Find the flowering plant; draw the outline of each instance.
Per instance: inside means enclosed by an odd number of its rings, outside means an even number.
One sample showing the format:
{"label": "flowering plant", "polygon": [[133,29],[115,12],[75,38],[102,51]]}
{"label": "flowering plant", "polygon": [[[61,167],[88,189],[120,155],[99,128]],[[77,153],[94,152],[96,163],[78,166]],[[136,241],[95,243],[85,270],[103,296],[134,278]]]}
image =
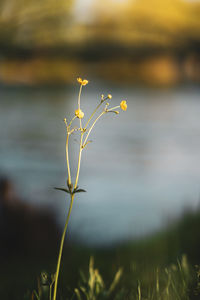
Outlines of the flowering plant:
{"label": "flowering plant", "polygon": [[[82,87],[88,85],[88,80],[80,78],[77,78],[77,81],[80,85],[79,93],[78,98],[78,107],[75,111],[75,115],[69,123],[65,117],[64,121],[66,126],[67,135],[66,133],[66,151],[67,173],[67,187],[63,188],[55,188],[58,190],[64,191],[70,195],[71,200],[69,209],[61,240],[59,253],[58,258],[56,271],[54,279],[54,287],[53,300],[56,300],[57,289],[59,272],[60,272],[60,267],[63,249],[64,241],[69,221],[71,213],[75,195],[76,193],[85,192],[85,190],[78,187],[78,184],[80,168],[82,152],[85,148],[90,142],[88,139],[92,130],[97,122],[104,114],[111,113],[119,114],[118,110],[120,107],[123,111],[127,111],[127,104],[125,100],[121,101],[120,105],[113,107],[109,108],[108,100],[112,100],[112,95],[108,94],[107,96],[101,95],[100,102],[94,110],[89,118],[83,127],[82,121],[84,117],[84,113],[81,109],[80,103],[82,90]],[[79,132],[80,136],[79,147],[79,151],[77,169],[76,175],[74,183],[72,183],[70,164],[69,155],[69,136],[75,132]],[[103,104],[105,104],[104,108],[99,115],[95,119],[95,115],[98,110]],[[79,127],[72,127],[73,121],[78,118],[79,120]]]}

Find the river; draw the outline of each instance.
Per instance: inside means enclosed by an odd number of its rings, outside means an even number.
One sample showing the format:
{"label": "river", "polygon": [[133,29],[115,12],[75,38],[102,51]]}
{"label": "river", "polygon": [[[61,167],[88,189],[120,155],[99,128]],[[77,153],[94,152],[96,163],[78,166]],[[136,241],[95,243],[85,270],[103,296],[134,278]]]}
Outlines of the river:
{"label": "river", "polygon": [[[79,186],[88,192],[77,194],[70,224],[70,233],[82,242],[98,245],[106,244],[110,245],[116,242],[143,235],[158,229],[182,211],[186,207],[195,207],[199,206],[200,183],[200,88],[196,86],[183,86],[170,89],[153,89],[112,85],[96,81],[84,87],[81,102],[86,118],[98,102],[102,93],[106,95],[110,93],[114,96],[110,102],[114,107],[124,98],[129,103],[127,112],[121,111],[119,115],[107,114],[97,124],[91,135],[92,141],[83,152]],[[73,117],[73,113],[77,106],[78,85],[71,87],[0,87],[0,173],[9,177],[14,183],[18,194],[26,201],[42,207],[48,206],[55,212],[58,222],[63,225],[69,200],[64,193],[54,190],[54,186],[63,187],[66,181],[65,143],[66,131],[63,119]],[[72,145],[70,149],[71,165],[73,171],[77,158],[75,150],[78,146],[75,134],[71,139]]]}

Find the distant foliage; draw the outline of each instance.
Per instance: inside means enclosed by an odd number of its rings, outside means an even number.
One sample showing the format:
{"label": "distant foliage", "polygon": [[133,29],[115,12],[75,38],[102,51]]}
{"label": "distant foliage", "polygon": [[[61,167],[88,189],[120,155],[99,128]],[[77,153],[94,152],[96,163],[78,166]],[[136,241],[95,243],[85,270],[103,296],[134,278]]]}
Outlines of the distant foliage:
{"label": "distant foliage", "polygon": [[4,1],[0,0],[0,42],[6,45],[18,46],[28,46],[29,49],[33,47],[50,46],[63,42],[64,32],[65,30],[65,35],[71,19],[71,12],[73,0],[64,1],[64,0],[57,1],[47,0],[43,1],[35,0],[16,0]]}

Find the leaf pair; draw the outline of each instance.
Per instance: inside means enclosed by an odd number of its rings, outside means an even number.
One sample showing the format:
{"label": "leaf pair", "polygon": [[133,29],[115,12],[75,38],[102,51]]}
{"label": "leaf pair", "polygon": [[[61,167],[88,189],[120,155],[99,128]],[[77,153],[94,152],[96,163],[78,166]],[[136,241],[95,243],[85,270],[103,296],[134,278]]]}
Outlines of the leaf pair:
{"label": "leaf pair", "polygon": [[64,188],[59,188],[55,187],[56,190],[64,191],[65,192],[72,195],[76,193],[86,192],[87,191],[83,189],[79,189],[78,186],[72,191],[68,190],[70,189]]}

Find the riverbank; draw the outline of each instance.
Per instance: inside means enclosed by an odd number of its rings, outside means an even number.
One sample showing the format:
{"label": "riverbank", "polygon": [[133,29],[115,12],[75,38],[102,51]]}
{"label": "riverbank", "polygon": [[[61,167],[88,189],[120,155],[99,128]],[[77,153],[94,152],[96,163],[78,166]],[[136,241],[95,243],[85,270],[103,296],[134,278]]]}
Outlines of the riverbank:
{"label": "riverbank", "polygon": [[88,78],[95,77],[112,82],[139,84],[159,87],[174,86],[181,83],[190,82],[200,83],[200,59],[196,54],[190,53],[181,59],[171,54],[147,55],[149,56],[122,58],[118,59],[114,58],[104,59],[105,60],[90,61],[53,57],[34,57],[26,59],[4,59],[0,61],[0,82],[11,85],[15,84],[36,86],[34,85],[46,85],[72,84],[75,78],[80,75]]}

